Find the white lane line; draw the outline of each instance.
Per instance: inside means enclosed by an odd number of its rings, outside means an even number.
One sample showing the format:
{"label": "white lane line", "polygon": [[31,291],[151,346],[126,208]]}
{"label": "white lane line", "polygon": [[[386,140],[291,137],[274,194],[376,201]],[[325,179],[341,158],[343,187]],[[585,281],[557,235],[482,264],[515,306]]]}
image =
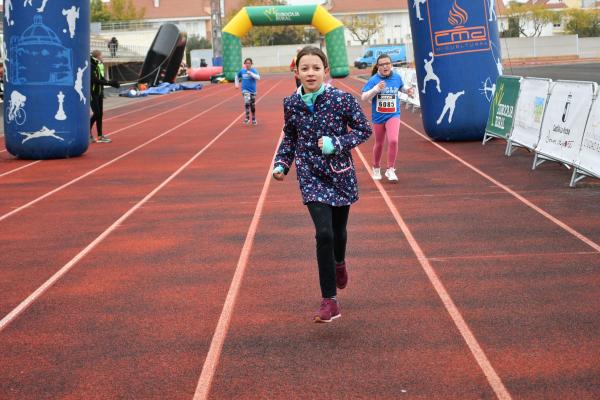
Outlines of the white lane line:
{"label": "white lane line", "polygon": [[[227,294],[223,308],[213,335],[209,349],[198,382],[193,399],[196,400],[206,400],[210,392],[211,385],[221,354],[224,342],[229,330],[231,320],[241,286],[242,281],[248,262],[253,245],[257,229],[262,213],[272,177],[272,167],[278,146],[276,145],[265,179],[262,190],[256,205],[254,214],[244,243],[241,252],[231,284]],[[265,98],[266,94],[259,99]]]}
{"label": "white lane line", "polygon": [[2,177],[11,174],[20,170],[31,166],[41,162],[43,160],[38,160],[29,163],[17,168],[8,171],[1,174],[0,173],[0,177]]}
{"label": "white lane line", "polygon": [[[171,103],[170,99],[164,102],[151,101],[155,99],[149,99],[146,103],[152,103],[139,108],[117,115],[108,118],[104,118],[103,121],[104,122],[114,119],[137,112],[141,111],[148,108],[167,103]],[[137,106],[132,104],[128,104],[120,107],[113,108],[107,111],[117,110],[121,108],[129,108],[130,105]],[[1,149],[0,153],[7,152],[7,149]],[[184,97],[193,97],[191,94]],[[173,99],[173,103],[179,99]],[[158,95],[157,98],[161,98]],[[166,99],[162,99],[163,101]]]}
{"label": "white lane line", "polygon": [[[211,341],[210,347],[206,357],[193,399],[196,400],[207,399],[212,382],[221,354],[223,345],[229,329],[233,313],[239,293],[242,281],[248,262],[257,230],[258,224],[262,215],[265,201],[272,177],[271,163],[260,195],[255,210],[236,268],[231,284],[226,297],[224,305]],[[275,151],[272,161],[274,161]]]}
{"label": "white lane line", "polygon": [[[190,98],[199,93],[204,93],[207,89],[203,89],[200,91],[193,91],[191,90],[187,92],[192,92],[195,94],[188,94],[185,96],[182,95],[172,99],[161,99],[164,101],[152,101],[155,99],[150,99],[145,102],[150,103],[142,107],[133,109],[124,113],[112,116],[108,118],[104,118],[103,121],[104,122],[115,119],[134,113],[153,107],[158,105],[162,105],[177,102],[181,98]],[[118,110],[122,108],[129,108],[130,104],[115,108],[108,110],[109,111]],[[160,99],[162,96],[155,96]]]}
{"label": "white lane line", "polygon": [[[401,124],[405,126],[418,135],[457,161],[492,183],[517,199],[526,205],[566,231],[573,236],[586,244],[592,248],[597,252],[600,252],[600,245],[544,210],[534,204],[523,196],[519,194],[500,182],[490,176],[468,162],[434,141],[418,130],[401,120]],[[336,83],[340,83],[354,92],[358,94],[358,91],[341,81],[336,81]]]}
{"label": "white lane line", "polygon": [[[480,345],[455,304],[432,266],[397,209],[380,182],[373,181],[401,230],[427,276],[459,331],[495,393],[498,398],[502,400],[508,400],[512,398],[500,378],[494,369]],[[361,151],[357,148],[357,152],[365,167],[366,171],[370,171],[369,163],[363,155]]]}
{"label": "white lane line", "polygon": [[476,255],[441,256],[437,257],[429,257],[430,261],[443,262],[458,260],[483,260],[487,259],[496,260],[522,258],[534,258],[539,261],[540,258],[550,258],[570,256],[589,255],[597,255],[597,252],[593,251],[574,251],[572,252],[555,252],[533,253],[518,253],[498,254]]}
{"label": "white lane line", "polygon": [[[235,117],[233,121],[191,158],[172,174],[124,214],[74,257],[58,271],[3,318],[0,322],[0,333],[4,329],[59,280],[83,258],[109,235],[120,225],[124,223],[134,212],[147,202],[157,193],[181,173],[186,168],[209,148],[222,136],[244,115],[242,113]],[[197,118],[203,114],[199,114],[192,118],[185,121],[166,132],[168,132],[178,128]],[[217,106],[229,100],[229,98],[216,105]],[[235,97],[239,96],[236,93]]]}
{"label": "white lane line", "polygon": [[[110,134],[106,134],[106,136],[111,136],[121,131],[128,129],[132,127],[151,120],[180,108],[193,104],[203,99],[214,96],[216,94],[212,94],[205,97],[199,98],[188,103],[180,105],[168,110],[152,116],[112,132]],[[33,162],[9,171],[0,174],[0,177],[11,174],[20,170],[34,165],[45,160],[39,160],[34,162]],[[191,96],[185,96],[188,97],[193,97]],[[108,119],[103,120],[107,121]],[[1,152],[7,149],[0,151]]]}
{"label": "white lane line", "polygon": [[[397,223],[431,283],[468,347],[497,397],[501,400],[508,400],[513,399],[509,393],[466,322],[432,266],[429,260],[412,234],[395,205],[380,182],[373,181]],[[364,156],[358,147],[356,150],[364,166],[366,171],[370,171],[369,163]],[[356,93],[356,91],[349,86],[341,82],[345,86]]]}
{"label": "white lane line", "polygon": [[534,204],[523,196],[519,194],[471,164],[432,140],[424,134],[401,120],[401,123],[412,131],[438,148],[442,151],[462,164],[484,178],[508,193],[558,226],[573,236],[586,244],[592,248],[597,252],[600,252],[600,245],[544,210]]}
{"label": "white lane line", "polygon": [[237,96],[237,93],[236,96],[232,96],[208,109],[183,122],[155,137],[146,141],[142,144],[101,165],[74,179],[54,189],[23,205],[1,216],[0,217],[0,222],[15,214],[62,190],[83,179],[127,156],[168,134],[179,127],[199,117],[233,98]]}

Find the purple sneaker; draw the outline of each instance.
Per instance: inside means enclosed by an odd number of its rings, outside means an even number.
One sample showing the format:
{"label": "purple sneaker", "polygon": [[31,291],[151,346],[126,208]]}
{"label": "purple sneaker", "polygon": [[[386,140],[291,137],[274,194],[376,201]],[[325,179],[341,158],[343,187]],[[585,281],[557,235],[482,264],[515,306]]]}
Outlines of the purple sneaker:
{"label": "purple sneaker", "polygon": [[336,285],[338,289],[344,289],[347,285],[348,280],[348,276],[345,262],[341,262],[343,263],[336,264]]}
{"label": "purple sneaker", "polygon": [[315,316],[314,321],[318,323],[328,323],[332,321],[337,318],[341,317],[341,313],[340,309],[339,304],[336,299],[330,298],[323,298],[320,307]]}

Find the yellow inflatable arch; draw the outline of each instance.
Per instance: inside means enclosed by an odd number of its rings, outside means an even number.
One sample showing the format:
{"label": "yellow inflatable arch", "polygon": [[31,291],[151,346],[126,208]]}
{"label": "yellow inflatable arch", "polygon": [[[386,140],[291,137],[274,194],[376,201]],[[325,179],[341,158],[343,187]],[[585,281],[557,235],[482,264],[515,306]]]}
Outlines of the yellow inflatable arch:
{"label": "yellow inflatable arch", "polygon": [[305,6],[268,6],[244,7],[223,29],[222,35],[223,39],[223,72],[227,80],[233,81],[242,64],[241,47],[241,38],[254,26],[299,25],[313,25],[325,38],[326,46],[329,62],[331,77],[346,77],[349,73],[349,69],[344,36],[344,25],[320,5],[307,5]]}

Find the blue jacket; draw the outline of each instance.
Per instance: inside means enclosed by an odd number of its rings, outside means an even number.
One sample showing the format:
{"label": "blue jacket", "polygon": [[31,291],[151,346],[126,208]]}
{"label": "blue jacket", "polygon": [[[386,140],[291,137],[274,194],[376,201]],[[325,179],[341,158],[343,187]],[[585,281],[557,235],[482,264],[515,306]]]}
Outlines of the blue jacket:
{"label": "blue jacket", "polygon": [[[301,86],[296,93],[284,99],[284,137],[279,147],[275,160],[274,167],[283,166],[286,176],[295,158],[298,180],[304,203],[319,202],[335,206],[349,205],[358,200],[358,185],[351,153],[351,149],[366,141],[372,133],[370,125],[359,104],[353,96],[329,85],[324,92],[315,99],[312,113],[300,97]],[[318,145],[318,139],[326,135],[332,139],[335,150],[334,154],[324,156]]]}

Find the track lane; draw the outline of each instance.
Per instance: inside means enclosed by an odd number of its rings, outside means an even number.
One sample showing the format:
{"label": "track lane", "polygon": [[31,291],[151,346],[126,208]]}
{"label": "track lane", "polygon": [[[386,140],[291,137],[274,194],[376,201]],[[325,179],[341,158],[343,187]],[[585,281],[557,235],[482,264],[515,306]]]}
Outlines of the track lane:
{"label": "track lane", "polygon": [[[267,140],[271,149],[278,137],[270,137],[261,129],[266,123],[255,127],[241,125],[237,116],[233,127],[180,175],[102,242],[103,246],[92,252],[17,320],[0,335],[14,339],[10,343],[31,343],[39,363],[28,363],[28,369],[19,375],[23,352],[29,350],[16,344],[0,354],[9,354],[16,367],[7,372],[11,387],[19,393],[35,397],[47,392],[55,396],[68,394],[75,398],[91,398],[124,397],[133,392],[142,398],[189,398],[193,392],[206,349],[202,345],[212,332],[218,315],[233,264],[230,255],[240,248],[243,231],[239,221],[250,218],[258,193],[251,195],[259,188],[255,174],[256,165],[264,165],[262,143]],[[45,368],[44,359],[61,360],[62,371],[51,372],[44,385],[26,385]],[[66,326],[72,327],[62,335],[49,335],[43,343],[35,340],[36,329],[62,333]],[[219,112],[219,119],[203,123],[207,131],[214,132],[211,123],[218,124],[230,112]],[[232,151],[248,155],[234,163],[222,155]],[[240,102],[229,106],[239,116]],[[214,213],[225,218],[217,225]],[[165,216],[169,223],[165,225],[157,215]],[[173,348],[163,343],[178,343]],[[70,356],[84,353],[83,358]],[[261,91],[268,92],[264,83]],[[183,347],[190,351],[181,353]]]}
{"label": "track lane", "polygon": [[[143,151],[112,164],[98,173],[75,182],[67,188],[45,199],[27,212],[16,217],[5,220],[3,226],[12,236],[5,241],[5,252],[0,255],[0,268],[5,271],[6,284],[2,287],[4,295],[0,301],[0,309],[5,315],[27,291],[42,276],[52,275],[52,266],[67,262],[84,244],[93,232],[101,231],[123,212],[127,210],[135,200],[152,189],[154,183],[166,178],[169,168],[174,169],[178,167],[179,161],[191,156],[194,144],[199,145],[211,139],[213,133],[223,128],[223,123],[218,120],[213,120],[208,124],[200,119],[199,113],[189,122],[184,122],[177,135],[169,135],[153,143],[145,142]],[[24,252],[22,246],[27,243],[37,243],[36,252]],[[224,103],[230,110],[232,116],[239,114],[239,105],[234,112],[232,104]],[[196,133],[203,126],[209,128],[201,134]],[[98,198],[98,204],[85,204]],[[157,154],[160,154],[161,163],[156,163]],[[15,286],[10,286],[9,282],[20,282]],[[73,235],[68,232],[80,232],[80,235]],[[168,153],[164,150],[170,147],[172,152]],[[173,128],[163,134],[168,134]],[[46,260],[53,260],[49,264]]]}
{"label": "track lane", "polygon": [[[519,170],[504,157],[498,143],[482,149],[480,143],[432,143],[419,131],[420,123],[417,115],[408,114],[400,130],[399,185],[387,185],[389,193],[427,254],[436,259],[433,266],[511,394],[520,398],[561,398],[594,399],[598,394],[592,384],[600,369],[589,356],[600,346],[598,335],[600,324],[593,316],[600,310],[600,257],[595,250],[598,231],[592,227],[598,216],[597,205],[585,201],[580,209],[568,205],[587,199],[596,192],[555,190],[558,175],[564,173],[558,165],[549,167],[545,176],[538,176]],[[520,193],[524,187],[529,198],[535,197],[537,206]],[[499,195],[489,193],[499,187],[506,193]],[[411,193],[425,193],[435,195],[412,197]],[[435,197],[436,192],[455,194]],[[590,237],[580,234],[580,229],[590,233]],[[570,371],[562,374],[557,379],[557,371]],[[423,180],[423,170],[430,171]],[[418,183],[411,175],[422,178]]]}
{"label": "track lane", "polygon": [[[340,392],[328,379],[332,370],[350,387],[348,398],[367,390],[372,399],[406,394],[409,398],[493,398],[493,393],[441,308],[406,247],[399,247],[398,228],[388,226],[389,215],[381,214],[381,202],[365,172],[361,171],[361,198],[350,221],[362,239],[351,255],[368,269],[356,272],[365,286],[342,299],[342,324],[328,326],[336,335],[314,335],[314,324],[304,331],[305,310],[313,311],[318,290],[312,253],[306,256],[312,242],[310,220],[291,192],[298,193],[295,181],[288,176],[289,191],[284,189],[259,227],[279,226],[289,219],[288,228],[259,233],[228,338],[211,395],[250,393],[283,397],[285,389],[308,388],[298,395]],[[224,296],[232,271],[226,255],[243,241],[243,233],[232,221],[218,233],[195,230],[196,235],[227,243],[225,251],[209,245],[199,247],[204,256],[186,253],[181,259],[188,275],[169,262],[193,241],[178,242],[177,234],[193,228],[187,215],[178,207],[159,207],[143,222],[110,244],[121,251],[99,251],[86,258],[90,266],[78,269],[52,291],[53,295],[12,326],[20,333],[0,344],[0,354],[11,354],[6,365],[16,364],[7,381],[21,393],[43,394],[43,383],[51,382],[50,389],[75,398],[100,398],[126,396],[128,392],[148,394],[143,398],[161,398],[159,392],[172,394],[171,398],[190,398],[221,305],[203,299]],[[485,196],[495,196],[498,188],[481,184],[429,150],[431,145],[424,142],[423,158],[399,157],[402,186],[387,188],[423,247],[436,256],[429,259],[511,392],[520,398],[595,398],[594,377],[598,375],[593,349],[600,348],[597,337],[598,273],[596,254],[561,243],[562,257],[549,249],[564,232],[547,234],[550,244],[532,242],[541,249],[527,260],[527,243],[514,243],[526,253],[504,252],[512,244],[503,238],[498,247],[485,238],[486,230],[471,233],[484,247],[451,253],[452,246],[439,247],[441,240],[457,241],[454,224],[468,232],[473,220],[460,220],[460,210],[475,216],[474,204],[486,206]],[[183,196],[186,210],[193,209],[198,198],[208,199],[208,207],[224,206],[221,193],[187,192],[194,180],[177,184],[181,192],[168,197],[175,202]],[[215,168],[197,167],[207,181],[239,185],[240,172],[223,175],[235,160],[214,157]],[[424,205],[417,200],[437,197],[442,190],[450,205],[453,195],[462,203],[451,219],[453,228],[441,233],[435,228],[446,216],[434,200]],[[267,152],[248,163],[253,179],[241,188],[239,198],[259,186]],[[390,326],[402,326],[392,341],[385,343],[393,329],[385,329],[373,313],[374,305],[392,308]],[[368,354],[360,358],[351,351],[361,346],[375,352],[385,347],[382,367]],[[502,226],[512,221],[501,219],[503,209],[487,208],[489,222]],[[240,218],[254,206],[253,202],[236,203],[234,218]],[[204,210],[194,214],[212,228],[222,221],[217,217],[209,218]],[[343,336],[344,324],[352,315],[365,317]],[[37,364],[21,378],[16,371],[32,358]],[[537,219],[527,212],[515,219],[532,226]],[[324,366],[322,376],[310,376],[316,360]],[[162,213],[175,225],[165,230],[157,216]],[[201,276],[189,274],[199,264],[211,270]],[[133,253],[123,264],[106,271],[129,251]],[[80,342],[55,334],[73,328],[70,338],[82,338]],[[294,248],[277,254],[279,241]],[[364,215],[355,211],[367,202],[373,202]],[[53,369],[56,359],[65,362],[65,371]],[[144,291],[132,292],[142,274]],[[173,312],[153,324],[162,309]],[[264,385],[250,386],[257,376],[263,377]],[[366,376],[383,384],[369,386]],[[334,362],[342,347],[342,363]],[[405,146],[420,146],[419,139]],[[72,305],[81,304],[81,310],[73,311]],[[35,344],[29,351],[22,343]],[[321,354],[331,355],[321,363]],[[175,351],[163,343],[174,343]],[[414,170],[401,172],[403,165]],[[540,194],[549,190],[539,185]],[[385,293],[374,298],[377,289]],[[396,264],[408,267],[400,271]],[[458,392],[446,391],[458,386]],[[376,367],[384,368],[379,376]]]}
{"label": "track lane", "polygon": [[[118,147],[112,144],[100,147],[91,157],[80,157],[72,159],[54,160],[45,163],[46,167],[42,170],[28,170],[17,176],[12,176],[1,182],[6,189],[6,194],[0,201],[0,221],[10,217],[34,203],[46,197],[53,191],[61,190],[84,177],[94,173],[119,159],[134,153],[168,129],[156,124],[153,119],[159,116],[167,115],[171,118],[190,118],[194,115],[192,106],[197,106],[197,102],[215,101],[215,98],[203,98],[187,103],[187,98],[181,99],[186,102],[172,109],[168,109],[154,116],[124,126],[114,132],[124,134],[120,138]],[[209,112],[216,105],[212,104],[198,114]],[[234,93],[230,93],[229,98],[235,98]],[[30,201],[24,200],[31,197]]]}
{"label": "track lane", "polygon": [[[308,213],[301,204],[294,174],[290,174],[282,184],[273,184],[267,203],[233,320],[209,399],[233,398],[241,392],[248,398],[307,399],[327,397],[332,394],[337,398],[352,399],[375,398],[449,398],[448,394],[463,399],[492,398],[493,393],[439,301],[432,297],[431,287],[404,238],[378,198],[362,198],[352,209],[349,225],[348,261],[350,278],[349,287],[338,292],[343,317],[331,324],[319,325],[311,321],[320,300],[314,249],[314,234]],[[366,172],[357,167],[360,189],[372,185]]]}

